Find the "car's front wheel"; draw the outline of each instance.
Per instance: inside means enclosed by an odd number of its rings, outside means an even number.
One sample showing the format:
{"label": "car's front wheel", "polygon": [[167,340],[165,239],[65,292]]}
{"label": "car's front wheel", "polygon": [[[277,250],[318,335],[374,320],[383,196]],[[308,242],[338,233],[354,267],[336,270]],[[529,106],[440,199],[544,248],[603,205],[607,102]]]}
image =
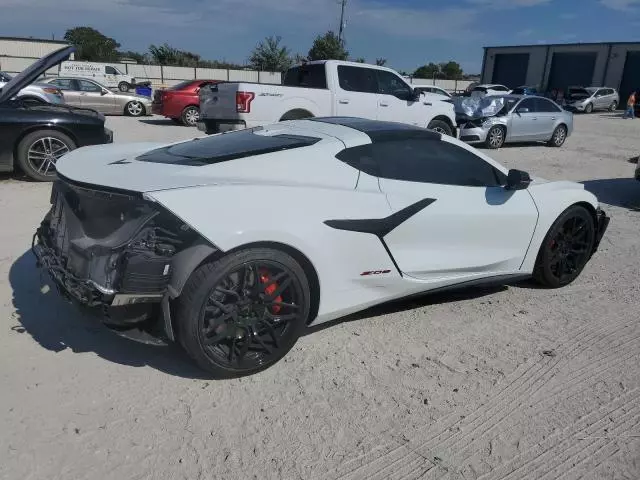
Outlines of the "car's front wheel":
{"label": "car's front wheel", "polygon": [[127,82],[123,81],[119,83],[118,86],[119,91],[123,92],[127,92],[130,90],[131,86]]}
{"label": "car's front wheel", "polygon": [[203,368],[218,378],[236,377],[255,373],[268,367],[280,360],[294,345],[304,329],[309,314],[311,293],[308,280],[303,269],[295,259],[281,250],[265,248],[247,248],[227,255],[213,262],[202,265],[191,276],[178,300],[177,310],[178,336],[182,345],[191,357]]}
{"label": "car's front wheel", "polygon": [[573,205],[563,212],[550,228],[540,248],[534,271],[534,278],[541,284],[550,288],[557,288],[567,285],[575,280],[582,271],[591,256],[595,240],[595,224],[591,213],[585,208],[579,205]]}
{"label": "car's front wheel", "polygon": [[506,132],[503,126],[495,126],[491,127],[487,134],[485,142],[486,146],[491,149],[496,149],[501,148],[505,142]]}
{"label": "car's front wheel", "polygon": [[443,135],[452,136],[452,130],[450,126],[444,121],[440,120],[432,120],[429,124],[427,128],[435,131]]}
{"label": "car's front wheel", "polygon": [[593,104],[589,103],[585,106],[584,112],[588,114],[592,113],[593,111]]}
{"label": "car's front wheel", "polygon": [[34,180],[41,181],[53,181],[56,177],[56,163],[59,158],[70,151],[76,148],[75,142],[68,136],[56,130],[41,130],[30,133],[23,138],[18,145],[17,150],[17,160],[20,167],[25,174]]}

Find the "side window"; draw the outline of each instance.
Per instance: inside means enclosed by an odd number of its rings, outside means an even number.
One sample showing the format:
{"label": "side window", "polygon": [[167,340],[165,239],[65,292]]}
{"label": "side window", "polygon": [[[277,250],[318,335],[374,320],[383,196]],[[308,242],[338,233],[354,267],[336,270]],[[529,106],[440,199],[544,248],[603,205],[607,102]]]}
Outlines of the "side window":
{"label": "side window", "polygon": [[326,89],[327,88],[325,64],[309,64],[290,68],[283,77],[282,84],[286,86],[296,86],[308,88]]}
{"label": "side window", "polygon": [[538,112],[536,104],[535,99],[531,98],[527,98],[520,102],[516,108],[516,111],[522,111],[522,109],[528,109],[528,113]]}
{"label": "side window", "polygon": [[348,91],[371,93],[376,93],[376,71],[372,69],[350,66],[340,65],[338,69],[339,84],[342,89]]}
{"label": "side window", "polygon": [[50,82],[50,83],[58,87],[60,90],[65,91],[71,91],[76,90],[76,86],[74,81],[70,79],[57,79]]}
{"label": "side window", "polygon": [[416,182],[475,187],[489,187],[503,185],[506,180],[505,176],[479,157],[464,149],[444,141],[417,139],[404,139],[375,143],[371,145],[373,156],[379,166],[380,172],[379,176],[384,178]]}
{"label": "side window", "polygon": [[106,66],[105,69],[105,73],[109,75],[117,75],[118,73],[114,67],[110,66]]}
{"label": "side window", "polygon": [[391,72],[381,70],[377,71],[378,83],[378,93],[402,97],[406,97],[411,96],[412,92],[411,88],[399,77]]}
{"label": "side window", "polygon": [[372,148],[372,144],[368,144],[345,149],[340,152],[336,155],[336,158],[353,167],[363,172],[373,176],[380,176],[380,170],[378,164],[374,158]]}
{"label": "side window", "polygon": [[552,102],[546,99],[542,98],[536,98],[537,108],[537,112],[552,112],[554,113],[561,112],[560,108]]}
{"label": "side window", "polygon": [[80,87],[80,91],[87,92],[101,92],[102,88],[98,85],[92,82],[91,82],[84,80],[79,80]]}

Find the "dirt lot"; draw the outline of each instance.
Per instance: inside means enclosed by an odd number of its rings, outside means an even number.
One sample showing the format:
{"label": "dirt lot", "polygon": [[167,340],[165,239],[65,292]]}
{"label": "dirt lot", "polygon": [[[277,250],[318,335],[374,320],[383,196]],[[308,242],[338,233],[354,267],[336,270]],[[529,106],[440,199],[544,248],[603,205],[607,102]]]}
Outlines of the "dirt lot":
{"label": "dirt lot", "polygon": [[[638,155],[640,120],[627,121],[610,114],[577,115],[575,133],[560,150],[537,145],[508,147],[494,154],[499,161],[547,178],[583,181],[601,200],[613,219],[600,249],[576,283],[552,292],[527,285],[435,296],[383,306],[305,336],[283,362],[257,376],[231,381],[208,381],[178,348],[141,345],[114,335],[64,302],[52,291],[44,294],[29,248],[33,232],[47,208],[49,187],[5,176],[0,183],[0,476],[5,479],[254,479],[337,478],[360,479],[406,478],[485,479],[640,479],[640,246],[640,182],[632,181],[633,167],[628,158]],[[110,118],[107,123],[116,133],[116,141],[181,139],[197,132],[154,119],[143,122],[126,118]]]}

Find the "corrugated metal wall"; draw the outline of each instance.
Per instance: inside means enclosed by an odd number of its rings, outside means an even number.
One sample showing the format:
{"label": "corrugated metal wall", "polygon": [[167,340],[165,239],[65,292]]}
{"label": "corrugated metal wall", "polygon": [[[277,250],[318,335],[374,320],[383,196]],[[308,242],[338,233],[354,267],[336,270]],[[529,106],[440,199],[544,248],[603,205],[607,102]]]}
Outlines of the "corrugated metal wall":
{"label": "corrugated metal wall", "polygon": [[63,42],[47,42],[11,39],[4,39],[0,38],[0,56],[30,58],[36,59],[48,54],[65,46],[67,44]]}

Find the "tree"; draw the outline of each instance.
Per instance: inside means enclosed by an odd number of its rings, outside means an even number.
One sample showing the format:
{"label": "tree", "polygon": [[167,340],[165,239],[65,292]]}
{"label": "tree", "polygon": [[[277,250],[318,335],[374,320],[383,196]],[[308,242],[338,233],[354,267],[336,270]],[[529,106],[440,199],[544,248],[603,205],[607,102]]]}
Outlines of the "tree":
{"label": "tree", "polygon": [[461,67],[458,63],[453,61],[448,61],[450,62],[440,64],[440,70],[444,76],[448,79],[459,79],[463,75],[463,71]]}
{"label": "tree", "polygon": [[96,61],[112,61],[117,59],[118,55],[117,49],[121,46],[114,39],[106,36],[91,27],[76,27],[65,31],[64,39],[76,47],[75,58],[79,60]]}
{"label": "tree", "polygon": [[138,52],[132,51],[117,51],[119,61],[120,60],[125,58],[134,60],[140,64],[149,63],[149,60],[146,55]]}
{"label": "tree", "polygon": [[268,36],[263,42],[259,43],[253,51],[249,59],[251,66],[258,70],[277,72],[282,72],[288,69],[293,64],[290,52],[285,46],[280,46],[281,37]]}
{"label": "tree", "polygon": [[418,68],[413,74],[414,77],[419,78],[432,78],[440,73],[440,67],[432,62],[427,65],[424,65]]}
{"label": "tree", "polygon": [[190,52],[177,49],[165,43],[165,44],[158,46],[152,44],[149,48],[149,53],[153,62],[159,64],[170,66],[176,66],[193,67],[202,66],[202,60],[200,55]]}
{"label": "tree", "polygon": [[366,59],[362,57],[359,57],[354,60],[354,61],[358,63],[366,63]]}
{"label": "tree", "polygon": [[320,35],[316,37],[310,50],[308,56],[310,60],[347,60],[348,56],[348,52],[345,48],[344,44],[333,31],[329,31],[323,35]]}
{"label": "tree", "polygon": [[376,61],[376,65],[379,66],[385,66],[387,62],[387,59],[383,58],[377,58]]}

